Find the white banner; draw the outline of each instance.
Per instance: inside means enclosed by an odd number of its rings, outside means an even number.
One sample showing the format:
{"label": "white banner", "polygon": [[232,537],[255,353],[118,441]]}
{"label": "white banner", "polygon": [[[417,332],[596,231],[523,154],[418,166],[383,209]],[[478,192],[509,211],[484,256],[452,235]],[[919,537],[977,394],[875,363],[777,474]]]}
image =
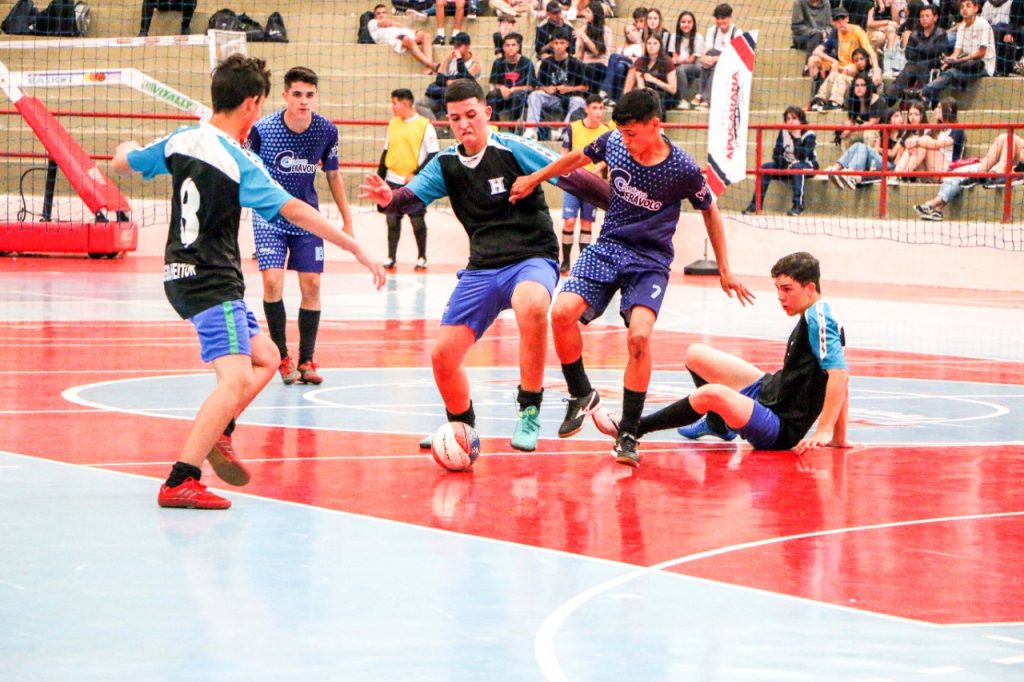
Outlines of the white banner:
{"label": "white banner", "polygon": [[721,196],[728,186],[746,178],[747,139],[749,116],[750,94],[755,57],[757,31],[749,31],[735,37],[723,52],[716,65],[712,88],[708,129],[708,160],[707,177],[709,185],[716,197]]}

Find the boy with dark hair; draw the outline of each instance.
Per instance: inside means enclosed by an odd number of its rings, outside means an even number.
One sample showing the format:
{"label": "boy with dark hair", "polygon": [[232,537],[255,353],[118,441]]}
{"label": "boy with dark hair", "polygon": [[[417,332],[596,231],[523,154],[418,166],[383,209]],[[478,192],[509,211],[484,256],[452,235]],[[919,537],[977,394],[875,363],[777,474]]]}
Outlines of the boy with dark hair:
{"label": "boy with dark hair", "polygon": [[518,33],[512,32],[505,36],[501,45],[502,55],[493,62],[489,80],[491,89],[486,96],[487,105],[491,107],[493,116],[497,121],[503,112],[508,112],[512,120],[519,120],[522,116],[529,92],[535,79],[534,63],[522,55],[522,36]]}
{"label": "boy with dark hair", "polygon": [[[521,451],[535,451],[540,428],[539,411],[543,395],[544,362],[547,350],[547,313],[558,277],[558,246],[542,188],[536,187],[511,206],[508,192],[517,179],[557,158],[552,151],[513,135],[492,132],[487,124],[491,113],[479,84],[473,79],[454,80],[447,88],[447,118],[459,144],[437,154],[407,186],[393,190],[375,175],[368,175],[360,197],[372,199],[390,214],[409,212],[447,195],[454,212],[470,237],[470,256],[445,309],[431,358],[435,380],[444,403],[447,419],[475,426],[476,419],[463,359],[503,310],[513,309],[519,330],[520,383],[517,394],[518,416],[510,445]],[[576,182],[604,196],[608,187],[593,174],[580,173],[554,181],[559,187],[580,189]],[[421,447],[430,447],[430,438],[421,442]],[[603,197],[591,199],[603,204]]]}
{"label": "boy with dark hair", "polygon": [[[408,184],[424,165],[438,153],[439,147],[436,131],[430,121],[415,110],[413,93],[409,89],[400,88],[391,91],[391,105],[394,116],[389,123],[386,132],[384,147],[378,167],[378,174],[393,190]],[[426,249],[427,237],[427,227],[425,221],[426,208],[408,213],[418,253],[415,270],[422,271],[427,269]],[[397,250],[401,234],[401,214],[390,214],[385,217],[388,228],[388,257],[384,264],[385,269],[392,270],[396,268]]]}
{"label": "boy with dark hair", "polygon": [[[321,276],[324,269],[324,240],[292,224],[280,215],[267,221],[254,211],[253,224],[257,259],[263,286],[263,305],[270,336],[278,348],[281,359],[279,373],[284,384],[290,385],[296,382],[318,385],[323,381],[314,358],[321,312]],[[319,205],[315,182],[318,167],[325,173],[329,189],[340,214],[344,233],[353,237],[352,217],[339,165],[337,128],[333,123],[315,111],[318,98],[318,75],[307,67],[294,67],[285,72],[283,97],[285,108],[262,118],[250,130],[245,146],[259,157],[273,179],[295,197],[318,209]],[[287,347],[287,316],[283,298],[285,266],[296,272],[302,298],[298,311],[299,349],[297,364]]]}
{"label": "boy with dark hair", "polygon": [[[555,112],[564,116],[564,121],[569,122],[577,109],[582,109],[585,105],[584,95],[590,89],[585,78],[584,68],[581,61],[569,53],[570,33],[566,28],[553,32],[550,44],[553,52],[541,62],[534,85],[536,86],[527,99],[527,123],[538,124],[545,113]],[[547,139],[548,129],[543,130],[544,135],[540,134],[537,127],[527,127],[523,135],[530,139]]]}
{"label": "boy with dark hair", "polygon": [[[738,434],[759,450],[783,450],[792,448],[798,454],[808,449],[822,447],[847,448],[848,376],[843,349],[845,342],[844,330],[820,292],[820,264],[811,254],[800,252],[783,257],[771,269],[780,304],[787,315],[801,318],[789,338],[782,368],[774,373],[766,373],[744,360],[703,344],[688,346],[685,362],[697,388],[691,395],[640,419],[638,435],[680,426],[679,433],[690,440],[711,435],[731,441]],[[816,419],[819,423],[812,436],[805,436]]]}
{"label": "boy with dark hair", "polygon": [[119,176],[139,172],[146,180],[166,173],[172,176],[171,218],[165,254],[164,289],[177,314],[193,323],[199,337],[202,360],[213,364],[218,384],[199,409],[186,442],[158,496],[159,506],[226,510],[231,501],[208,491],[200,482],[202,461],[207,458],[219,477],[233,485],[245,485],[251,477],[230,443],[236,419],[273,376],[281,360],[275,345],[262,332],[245,303],[238,240],[241,207],[250,207],[269,221],[279,215],[351,252],[372,274],[378,290],[387,278],[382,268],[368,259],[358,242],[342,232],[307,203],[290,195],[272,179],[258,159],[241,148],[270,90],[270,74],[262,60],[235,54],[225,59],[212,73],[211,95],[214,114],[208,124],[181,128],[143,148],[132,140],[117,147],[111,166]]}
{"label": "boy with dark hair", "polygon": [[[563,196],[562,218],[563,222],[561,237],[562,259],[560,267],[560,274],[568,274],[571,267],[571,253],[574,240],[577,217],[580,223],[579,250],[580,254],[591,244],[593,223],[596,217],[597,207],[581,200],[568,191]],[[592,94],[586,98],[586,117],[573,122],[563,130],[561,149],[563,155],[582,149],[613,128],[603,121],[605,110],[603,99],[600,95]],[[603,163],[588,164],[584,169],[603,177],[607,165]]]}
{"label": "boy with dark hair", "polygon": [[[604,433],[617,433],[614,454],[620,463],[638,467],[637,433],[652,369],[650,339],[667,284],[674,251],[672,242],[684,198],[700,211],[719,266],[721,287],[731,298],[735,293],[742,304],[753,301],[753,296],[730,271],[723,224],[714,197],[693,157],[672,144],[661,132],[661,98],[649,88],[627,92],[612,113],[617,129],[603,135],[582,150],[574,151],[542,169],[515,181],[510,198],[514,202],[535,192],[539,183],[597,162],[607,163],[611,195],[598,241],[581,254],[555,302],[551,315],[554,343],[571,396],[559,434],[566,438],[578,432],[589,414]],[[627,327],[628,358],[623,381],[623,415],[617,429],[611,430],[597,392],[592,387],[583,364],[583,338],[580,326],[600,317],[616,293],[621,293],[619,312]]]}

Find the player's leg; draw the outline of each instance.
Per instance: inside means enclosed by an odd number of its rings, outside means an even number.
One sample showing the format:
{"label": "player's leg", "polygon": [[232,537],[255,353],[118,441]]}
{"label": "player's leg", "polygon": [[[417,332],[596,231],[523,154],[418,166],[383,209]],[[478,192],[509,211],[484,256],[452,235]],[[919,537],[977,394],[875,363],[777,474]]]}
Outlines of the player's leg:
{"label": "player's leg", "polygon": [[297,272],[301,294],[301,301],[298,315],[299,337],[299,349],[297,370],[300,374],[299,381],[305,384],[319,385],[323,380],[314,361],[314,354],[321,313],[320,282],[324,266],[324,242],[320,237],[305,232],[288,236],[289,254],[288,268]]}
{"label": "player's leg", "polygon": [[[684,362],[697,388],[711,383],[724,385],[738,391],[761,378],[765,372],[743,359],[705,344],[692,344],[687,349]],[[688,439],[697,439],[710,435],[729,441],[733,440],[736,434],[732,432],[721,415],[712,410],[706,413],[704,417],[680,426],[678,430],[679,434]]]}
{"label": "player's leg", "polygon": [[401,234],[401,215],[386,215],[387,230],[387,239],[388,257],[383,265],[385,269],[390,270],[395,269],[397,258],[397,250]]}
{"label": "player's leg", "polygon": [[623,384],[623,405],[618,424],[618,432],[614,452],[617,461],[634,467],[639,466],[639,455],[637,447],[639,424],[646,398],[646,392],[649,385],[652,365],[650,341],[656,316],[656,311],[642,305],[635,305],[630,309],[628,321],[627,343],[628,355]]}
{"label": "player's leg", "polygon": [[583,342],[580,320],[590,305],[580,294],[563,290],[556,298],[551,314],[551,326],[555,349],[560,361],[570,397],[566,401],[567,405],[566,414],[559,428],[559,437],[566,438],[579,432],[587,416],[600,406],[600,396],[593,388],[586,373],[582,356]]}
{"label": "player's leg", "polygon": [[254,215],[253,226],[256,249],[256,256],[263,283],[263,307],[270,337],[278,349],[281,360],[279,370],[283,384],[292,385],[300,378],[294,360],[290,357],[287,346],[287,315],[283,300],[284,272],[288,251],[288,235],[265,221],[258,215]]}
{"label": "player's leg", "polygon": [[463,421],[475,427],[475,415],[472,409],[469,381],[462,363],[465,355],[476,341],[476,335],[470,327],[463,325],[443,325],[440,329],[437,340],[431,354],[432,367],[435,381],[445,406],[449,421]]}
{"label": "player's leg", "polygon": [[580,229],[578,241],[579,245],[579,253],[581,254],[589,247],[592,242],[592,236],[593,224],[596,218],[597,206],[581,201],[580,214]]}
{"label": "player's leg", "polygon": [[540,429],[539,415],[543,394],[544,365],[547,349],[548,312],[558,277],[553,261],[537,258],[503,269],[504,282],[501,287],[507,292],[512,285],[509,303],[515,314],[520,337],[519,348],[520,380],[517,396],[517,420],[511,443],[516,450],[535,451]]}
{"label": "player's leg", "polygon": [[427,242],[427,227],[425,221],[425,211],[419,213],[410,215],[410,221],[412,225],[413,233],[417,248],[417,259],[415,267],[416,270],[425,270],[427,266],[426,248]]}

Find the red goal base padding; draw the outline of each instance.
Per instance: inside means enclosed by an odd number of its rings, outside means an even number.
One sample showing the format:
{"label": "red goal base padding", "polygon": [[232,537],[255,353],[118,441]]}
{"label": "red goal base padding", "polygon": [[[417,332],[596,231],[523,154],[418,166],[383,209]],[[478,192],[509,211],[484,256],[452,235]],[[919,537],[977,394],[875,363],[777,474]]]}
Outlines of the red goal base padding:
{"label": "red goal base padding", "polygon": [[110,255],[137,250],[138,230],[135,222],[0,222],[0,252],[61,253],[82,253]]}

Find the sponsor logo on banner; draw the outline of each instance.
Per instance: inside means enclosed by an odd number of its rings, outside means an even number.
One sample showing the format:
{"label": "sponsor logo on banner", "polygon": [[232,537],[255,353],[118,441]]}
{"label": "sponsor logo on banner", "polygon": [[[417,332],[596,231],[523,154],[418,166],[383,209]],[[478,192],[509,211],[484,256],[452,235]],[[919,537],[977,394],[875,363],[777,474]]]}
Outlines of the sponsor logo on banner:
{"label": "sponsor logo on banner", "polygon": [[708,185],[716,197],[722,195],[728,186],[745,179],[750,96],[757,35],[756,30],[736,36],[723,51],[716,66],[712,90],[708,129],[708,165],[706,172]]}

